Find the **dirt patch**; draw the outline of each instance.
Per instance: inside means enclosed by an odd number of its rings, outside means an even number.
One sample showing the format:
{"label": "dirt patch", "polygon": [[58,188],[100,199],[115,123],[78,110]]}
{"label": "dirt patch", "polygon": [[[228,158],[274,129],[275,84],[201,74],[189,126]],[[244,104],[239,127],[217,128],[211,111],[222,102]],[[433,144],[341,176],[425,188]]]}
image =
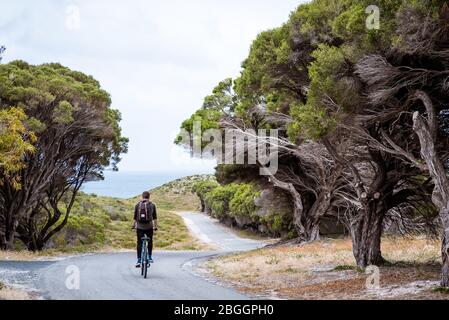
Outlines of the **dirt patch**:
{"label": "dirt patch", "polygon": [[229,256],[210,261],[208,266],[212,274],[247,294],[284,299],[346,299],[350,300],[369,299],[449,299],[449,294],[439,293],[434,290],[438,286],[441,269],[439,256],[440,250],[438,242],[421,238],[388,238],[383,240],[383,253],[389,264],[379,268],[379,287],[372,281],[373,275],[358,269],[354,262],[350,239],[329,239],[314,243],[300,246],[283,246],[258,250],[251,252]]}
{"label": "dirt patch", "polygon": [[31,295],[24,291],[17,289],[13,288],[2,283],[0,283],[0,300],[29,300],[34,298]]}
{"label": "dirt patch", "polygon": [[28,251],[0,251],[0,261],[25,261],[48,260],[53,260],[61,256],[63,256],[62,254],[52,253],[35,253]]}

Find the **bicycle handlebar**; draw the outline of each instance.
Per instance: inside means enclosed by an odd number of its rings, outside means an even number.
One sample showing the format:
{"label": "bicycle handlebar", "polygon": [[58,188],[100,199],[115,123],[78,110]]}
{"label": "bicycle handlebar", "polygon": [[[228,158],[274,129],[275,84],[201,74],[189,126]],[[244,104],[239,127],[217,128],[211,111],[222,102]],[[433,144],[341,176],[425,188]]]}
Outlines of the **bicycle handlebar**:
{"label": "bicycle handlebar", "polygon": [[[133,226],[131,229],[132,230],[136,230],[136,227]],[[157,231],[158,231],[158,228],[155,228],[152,230]]]}

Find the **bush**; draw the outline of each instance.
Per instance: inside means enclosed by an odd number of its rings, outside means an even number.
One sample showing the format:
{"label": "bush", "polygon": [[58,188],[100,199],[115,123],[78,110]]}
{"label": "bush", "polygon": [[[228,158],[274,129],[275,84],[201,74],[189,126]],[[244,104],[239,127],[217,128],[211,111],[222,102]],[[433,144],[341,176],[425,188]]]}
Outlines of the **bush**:
{"label": "bush", "polygon": [[230,216],[240,216],[249,217],[257,222],[258,218],[255,214],[256,208],[254,201],[260,194],[259,190],[252,184],[241,184],[236,190],[230,201]]}
{"label": "bush", "polygon": [[220,186],[217,182],[213,181],[202,181],[195,183],[192,187],[192,192],[196,194],[200,199],[204,199],[205,195],[212,190]]}
{"label": "bush", "polygon": [[58,239],[63,241],[67,244],[71,246],[84,245],[100,245],[104,244],[105,240],[105,225],[94,218],[88,216],[72,215],[69,220],[65,229],[64,235],[63,239]]}
{"label": "bush", "polygon": [[211,210],[211,215],[217,218],[224,218],[229,212],[229,205],[232,198],[236,192],[240,185],[234,184],[230,184],[225,186],[220,186],[212,190],[206,194],[205,200],[207,205]]}

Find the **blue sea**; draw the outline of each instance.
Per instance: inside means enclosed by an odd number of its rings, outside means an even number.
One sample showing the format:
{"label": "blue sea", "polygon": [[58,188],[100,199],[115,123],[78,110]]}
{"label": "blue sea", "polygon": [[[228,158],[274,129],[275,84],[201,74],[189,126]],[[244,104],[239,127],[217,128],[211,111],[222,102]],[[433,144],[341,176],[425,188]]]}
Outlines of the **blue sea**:
{"label": "blue sea", "polygon": [[105,174],[105,180],[85,183],[80,191],[90,194],[95,194],[99,196],[104,196],[128,199],[139,195],[144,191],[150,190],[177,179],[201,173],[191,172],[117,172],[107,171]]}

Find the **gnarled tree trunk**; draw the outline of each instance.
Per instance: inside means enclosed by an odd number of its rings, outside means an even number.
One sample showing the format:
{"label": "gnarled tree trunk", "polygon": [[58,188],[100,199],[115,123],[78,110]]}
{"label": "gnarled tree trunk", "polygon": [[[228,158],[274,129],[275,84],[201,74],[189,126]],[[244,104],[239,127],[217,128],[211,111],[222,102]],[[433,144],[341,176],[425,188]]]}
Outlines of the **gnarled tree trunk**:
{"label": "gnarled tree trunk", "polygon": [[447,176],[446,171],[441,160],[438,156],[436,148],[437,126],[437,116],[432,102],[426,93],[418,91],[415,96],[421,100],[426,108],[427,114],[427,119],[424,119],[419,112],[415,112],[413,116],[414,130],[419,137],[421,148],[421,156],[425,161],[430,174],[435,184],[435,188],[433,193],[432,200],[437,207],[439,211],[443,230],[442,235],[442,263],[443,261],[441,286],[449,288],[449,180]]}
{"label": "gnarled tree trunk", "polygon": [[205,200],[201,197],[200,197],[201,213],[205,213],[206,211],[206,205]]}
{"label": "gnarled tree trunk", "polygon": [[446,208],[444,213],[441,213],[442,217],[443,234],[442,239],[442,250],[441,248],[442,256],[442,260],[443,264],[442,271],[442,281],[441,283],[442,287],[449,287],[449,213]]}
{"label": "gnarled tree trunk", "polygon": [[[315,241],[319,239],[319,220],[313,219],[308,219],[310,220],[304,219],[304,207],[303,200],[301,195],[296,189],[292,183],[288,183],[281,181],[271,174],[269,174],[270,180],[274,186],[283,190],[287,192],[290,196],[292,200],[293,204],[293,224],[298,235],[297,242],[310,242]],[[304,225],[303,220],[307,220],[308,221]]]}
{"label": "gnarled tree trunk", "polygon": [[[22,220],[17,229],[20,238],[30,251],[40,251],[44,249],[49,240],[66,226],[72,209],[79,190],[85,179],[85,173],[83,170],[78,178],[69,197],[69,202],[66,206],[65,211],[61,211],[59,207],[61,198],[66,194],[67,190],[65,187],[62,191],[50,189],[54,192],[50,194],[49,192],[47,201],[40,201],[33,209],[30,216],[26,220]],[[38,226],[37,223],[39,217],[43,212],[46,216],[46,223],[42,226]]]}
{"label": "gnarled tree trunk", "polygon": [[14,246],[16,231],[18,224],[18,219],[24,215],[24,211],[26,200],[22,202],[22,198],[10,188],[6,186],[8,193],[6,197],[4,197],[5,207],[4,206],[3,219],[4,220],[3,227],[2,238],[0,242],[1,245],[0,250],[14,250]]}
{"label": "gnarled tree trunk", "polygon": [[324,190],[319,193],[317,198],[310,209],[307,212],[305,216],[305,221],[304,225],[308,235],[309,241],[315,241],[320,240],[320,221],[323,216],[328,212],[331,206],[331,193],[325,190]]}
{"label": "gnarled tree trunk", "polygon": [[381,251],[381,241],[384,213],[375,200],[371,205],[367,204],[357,214],[352,220],[350,229],[352,240],[353,252],[357,265],[361,268],[366,268],[367,266],[374,265],[378,266],[383,264],[385,261],[382,256]]}
{"label": "gnarled tree trunk", "polygon": [[370,151],[371,161],[377,165],[377,171],[373,180],[368,187],[365,183],[358,168],[356,168],[355,164],[348,161],[338,153],[335,147],[326,139],[322,141],[337,163],[348,168],[351,173],[354,185],[354,190],[361,207],[355,215],[350,218],[350,229],[352,240],[354,257],[358,266],[364,268],[370,265],[381,265],[385,263],[381,253],[381,241],[384,217],[387,210],[385,204],[385,197],[381,191],[386,182],[386,171],[384,159],[379,152]]}

